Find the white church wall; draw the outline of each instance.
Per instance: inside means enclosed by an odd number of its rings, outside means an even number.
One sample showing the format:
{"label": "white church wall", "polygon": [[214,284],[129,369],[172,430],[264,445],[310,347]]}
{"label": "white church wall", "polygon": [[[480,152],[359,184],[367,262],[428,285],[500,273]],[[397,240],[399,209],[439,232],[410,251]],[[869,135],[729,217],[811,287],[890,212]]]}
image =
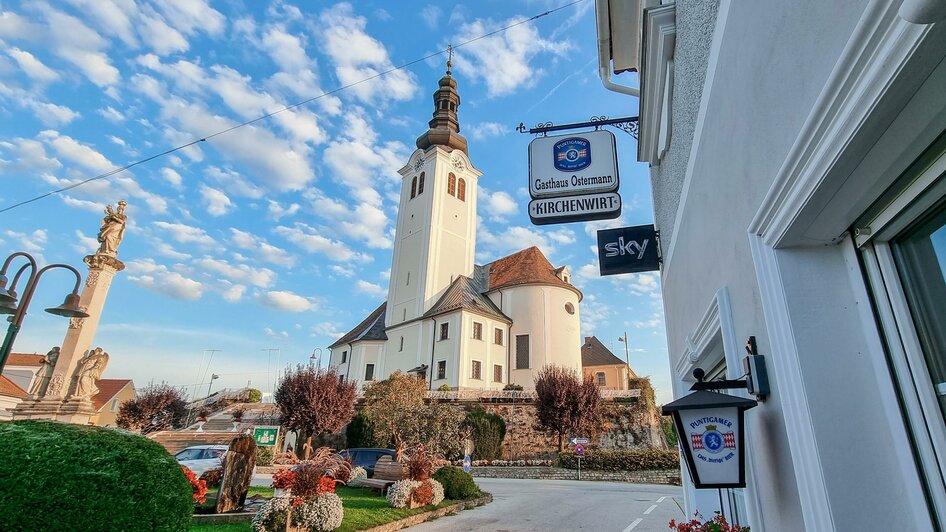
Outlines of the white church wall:
{"label": "white church wall", "polygon": [[[453,387],[458,387],[461,374],[459,364],[459,354],[462,335],[462,322],[459,311],[448,314],[438,316],[430,323],[435,325],[434,329],[435,339],[433,343],[434,355],[432,359],[436,360],[429,370],[429,374],[436,379],[437,375],[437,361],[446,360],[446,378],[434,381],[432,388],[435,389],[443,384],[447,384]],[[445,323],[448,328],[447,339],[441,340],[441,328]],[[430,358],[428,358],[425,364],[430,364]]]}
{"label": "white church wall", "polygon": [[[492,389],[502,389],[506,382],[506,374],[507,366],[505,341],[502,346],[494,343],[494,329],[499,328],[504,331],[503,335],[505,340],[507,326],[505,323],[470,312],[462,312],[463,332],[462,343],[463,347],[460,359],[459,386],[463,388]],[[481,379],[473,379],[473,360],[481,362]],[[479,323],[482,327],[482,339],[474,339],[474,323]],[[500,365],[502,369],[502,376],[500,381],[494,381],[494,365]]]}

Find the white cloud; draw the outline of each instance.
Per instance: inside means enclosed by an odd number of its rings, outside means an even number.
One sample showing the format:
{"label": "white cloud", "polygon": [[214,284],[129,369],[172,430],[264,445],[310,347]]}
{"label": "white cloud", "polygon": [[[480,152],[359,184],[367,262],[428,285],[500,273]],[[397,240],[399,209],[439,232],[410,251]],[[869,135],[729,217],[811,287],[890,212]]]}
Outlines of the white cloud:
{"label": "white cloud", "polygon": [[14,59],[26,75],[35,81],[43,83],[48,83],[59,79],[59,74],[55,71],[49,68],[29,52],[14,47],[8,50],[7,54]]}
{"label": "white cloud", "polygon": [[200,194],[205,204],[208,214],[217,217],[225,215],[232,210],[233,204],[226,194],[219,190],[203,185],[200,187]]}
{"label": "white cloud", "polygon": [[226,24],[226,19],[221,13],[210,7],[205,0],[163,0],[156,4],[170,23],[176,28],[184,33],[190,35],[202,31],[212,36],[220,35],[224,31]]}
{"label": "white cloud", "polygon": [[344,335],[345,331],[341,329],[342,325],[341,323],[333,322],[321,322],[312,326],[311,330],[314,335],[322,336],[330,338],[334,340]]}
{"label": "white cloud", "polygon": [[645,273],[641,273],[637,274],[629,274],[630,278],[629,289],[634,293],[640,295],[649,294],[655,292],[659,289],[659,280],[657,274]]}
{"label": "white cloud", "polygon": [[421,9],[420,15],[427,27],[431,29],[438,29],[440,17],[444,14],[440,7],[430,4]]}
{"label": "white cloud", "polygon": [[99,214],[103,213],[105,209],[105,203],[100,202],[96,202],[75,198],[68,195],[61,195],[62,200],[65,204],[70,206]]}
{"label": "white cloud", "polygon": [[108,56],[102,50],[108,46],[109,41],[84,24],[79,19],[47,7],[45,11],[46,17],[49,27],[49,35],[53,43],[54,52],[60,57],[76,66],[93,84],[103,88],[120,82],[120,71],[112,65]]}
{"label": "white cloud", "polygon": [[131,261],[127,264],[128,278],[131,282],[148,289],[174,298],[193,301],[201,298],[204,290],[203,284],[198,281],[185,277],[177,272],[171,271],[165,266],[157,264],[151,259],[144,259]]}
{"label": "white cloud", "polygon": [[87,19],[97,25],[100,30],[110,35],[116,36],[125,44],[136,48],[138,44],[134,31],[135,22],[133,20],[138,14],[138,7],[133,1],[119,0],[67,0],[81,12],[90,14]]}
{"label": "white cloud", "polygon": [[314,309],[316,306],[315,300],[294,293],[290,291],[269,291],[261,294],[259,299],[262,304],[273,309],[289,312],[302,312]]}
{"label": "white cloud", "polygon": [[241,300],[246,290],[246,286],[241,284],[234,284],[224,281],[225,286],[221,291],[221,296],[228,302],[234,303]]}
{"label": "white cloud", "polygon": [[75,233],[76,237],[76,241],[73,245],[73,248],[80,253],[85,254],[94,254],[100,245],[97,239],[86,235],[82,231],[76,230]]}
{"label": "white cloud", "polygon": [[377,297],[383,296],[387,294],[387,290],[378,284],[359,279],[356,283],[356,290],[362,293]]}
{"label": "white cloud", "polygon": [[[563,55],[573,47],[568,41],[557,41],[543,38],[533,23],[528,22],[471,43],[457,51],[455,58],[455,67],[459,73],[472,78],[482,79],[485,83],[489,97],[508,95],[521,88],[532,88],[545,72],[536,66],[539,62],[536,56],[543,52],[558,56]],[[461,26],[455,40],[464,41],[481,36],[519,20],[495,21],[487,19],[479,19]]]}
{"label": "white cloud", "polygon": [[330,269],[334,273],[343,277],[349,278],[353,276],[355,273],[354,269],[352,268],[340,265],[332,265]]}
{"label": "white cloud", "polygon": [[484,244],[484,247],[500,254],[504,254],[521,250],[533,245],[538,246],[547,257],[551,257],[557,250],[559,245],[570,243],[569,240],[573,241],[574,235],[570,229],[546,230],[539,230],[521,226],[513,226],[505,227],[501,231],[494,233],[487,229],[484,224],[480,224],[478,235],[478,243]]}
{"label": "white cloud", "polygon": [[498,191],[494,193],[490,193],[485,189],[481,188],[479,192],[480,203],[487,213],[498,219],[504,219],[509,216],[515,215],[519,210],[519,205],[506,191]]}
{"label": "white cloud", "polygon": [[281,341],[289,339],[289,333],[286,331],[277,331],[269,327],[265,327],[263,330],[267,337],[274,340]]}
{"label": "white cloud", "polygon": [[255,268],[245,264],[232,264],[226,260],[216,259],[209,257],[205,257],[194,262],[195,265],[209,272],[221,275],[233,281],[253,285],[262,288],[267,288],[273,285],[277,277],[275,272],[267,268]]}
{"label": "white cloud", "polygon": [[204,231],[203,229],[179,223],[171,223],[160,221],[151,224],[170,233],[171,237],[178,242],[183,243],[192,243],[204,246],[216,246],[217,242]]}
{"label": "white cloud", "polygon": [[39,134],[39,137],[47,142],[57,153],[61,157],[94,172],[99,173],[113,169],[116,166],[102,154],[89,146],[82,143],[69,136],[61,135],[56,131],[50,130],[45,130]]}
{"label": "white cloud", "polygon": [[267,211],[271,219],[278,221],[284,217],[295,215],[301,207],[298,203],[291,203],[288,207],[284,207],[277,202],[272,200],[268,200],[268,204]]}
{"label": "white cloud", "polygon": [[0,100],[7,100],[14,104],[32,111],[39,120],[48,126],[57,127],[70,123],[81,115],[77,112],[67,107],[44,101],[38,98],[34,93],[0,83]]}
{"label": "white cloud", "polygon": [[[44,144],[35,140],[22,138],[14,138],[0,141],[0,174],[27,172],[46,173],[59,169],[63,165],[56,159],[47,155]],[[7,156],[2,156],[5,152]]]}
{"label": "white cloud", "polygon": [[206,167],[204,174],[219,184],[226,192],[230,194],[253,199],[258,199],[264,197],[264,191],[260,188],[250,182],[243,176],[237,172],[229,169],[223,169],[213,165]]}
{"label": "white cloud", "polygon": [[313,201],[316,212],[325,217],[334,221],[335,225],[341,232],[350,237],[360,239],[369,247],[380,249],[390,249],[392,245],[390,239],[383,238],[388,222],[387,217],[383,210],[367,203],[360,203],[353,208],[349,205],[337,200],[321,197]]}
{"label": "white cloud", "polygon": [[367,262],[371,261],[371,256],[355,252],[342,242],[327,238],[317,233],[315,229],[298,222],[294,227],[278,226],[273,232],[282,236],[308,252],[322,254],[334,261],[341,262],[348,261]]}
{"label": "white cloud", "polygon": [[261,260],[286,267],[292,267],[295,263],[295,257],[287,251],[269,243],[264,239],[256,235],[233,228],[230,228],[231,234],[230,242],[238,248],[251,251]]}
{"label": "white cloud", "polygon": [[178,31],[167,24],[158,14],[153,14],[141,16],[138,28],[144,42],[148,45],[159,55],[167,55],[174,52],[182,52],[189,49],[189,44],[186,38]]}
{"label": "white cloud", "polygon": [[163,178],[172,186],[176,188],[181,188],[183,179],[181,175],[175,170],[167,167],[163,167],[160,171]]}
{"label": "white cloud", "polygon": [[18,39],[29,40],[31,41],[40,39],[43,33],[42,27],[11,11],[0,11],[0,38]]}
{"label": "white cloud", "polygon": [[[318,26],[313,27],[314,33],[321,37],[325,53],[331,58],[335,66],[336,75],[342,85],[352,84],[394,68],[384,45],[366,32],[367,20],[363,17],[354,15],[352,7],[349,3],[340,3],[320,13]],[[358,84],[350,89],[350,93],[363,102],[372,103],[388,100],[407,100],[413,98],[418,89],[413,75],[407,70],[396,70],[378,79]]]}
{"label": "white cloud", "polygon": [[5,231],[5,235],[18,243],[18,247],[30,253],[37,253],[42,252],[47,241],[47,231],[44,229],[38,229],[28,233],[18,232],[10,230]]}
{"label": "white cloud", "polygon": [[112,107],[108,105],[105,109],[101,109],[97,110],[97,113],[106,119],[112,122],[118,123],[123,121],[127,118],[123,114]]}
{"label": "white cloud", "polygon": [[505,125],[497,122],[491,122],[487,121],[466,126],[466,129],[474,140],[483,140],[490,137],[503,136],[510,132],[509,128]]}
{"label": "white cloud", "polygon": [[645,320],[633,320],[632,323],[636,328],[657,328],[663,323],[662,316],[661,312],[656,312],[651,315],[651,317]]}

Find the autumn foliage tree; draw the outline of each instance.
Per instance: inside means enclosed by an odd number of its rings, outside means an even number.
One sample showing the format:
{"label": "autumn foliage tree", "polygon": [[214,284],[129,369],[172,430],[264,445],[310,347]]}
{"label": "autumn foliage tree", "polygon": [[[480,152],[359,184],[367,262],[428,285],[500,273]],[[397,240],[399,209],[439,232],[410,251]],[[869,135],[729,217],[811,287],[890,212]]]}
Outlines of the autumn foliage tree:
{"label": "autumn foliage tree", "polygon": [[145,389],[135,398],[121,403],[115,423],[122,428],[147,434],[156,431],[167,430],[178,427],[183,423],[186,413],[186,403],[177,389],[167,385],[155,385]]}
{"label": "autumn foliage tree", "polygon": [[589,436],[600,429],[603,417],[600,393],[593,377],[587,374],[582,380],[574,369],[553,365],[542,367],[535,378],[536,397],[535,402],[538,428],[549,434],[557,436],[559,453],[564,451],[565,438],[569,434]]}
{"label": "autumn foliage tree", "polygon": [[317,369],[310,366],[298,365],[295,369],[291,369],[286,372],[274,394],[274,399],[280,411],[282,424],[291,430],[297,431],[299,437],[298,441],[307,441],[311,436],[338,432],[350,421],[354,414],[354,403],[356,395],[356,386],[354,382],[343,382],[334,368],[328,369]]}

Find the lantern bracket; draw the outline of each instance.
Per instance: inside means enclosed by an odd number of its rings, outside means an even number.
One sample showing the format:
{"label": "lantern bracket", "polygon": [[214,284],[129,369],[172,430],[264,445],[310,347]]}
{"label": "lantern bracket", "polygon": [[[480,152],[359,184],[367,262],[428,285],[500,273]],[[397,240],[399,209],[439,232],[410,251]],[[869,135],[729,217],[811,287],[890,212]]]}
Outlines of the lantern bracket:
{"label": "lantern bracket", "polygon": [[735,379],[725,379],[709,381],[704,381],[705,371],[700,368],[695,368],[692,373],[697,382],[690,387],[691,391],[704,390],[715,391],[729,389],[746,389],[760,400],[764,401],[766,397],[770,393],[764,356],[758,354],[755,336],[749,336],[745,347],[748,354],[743,360],[745,371],[745,378]]}

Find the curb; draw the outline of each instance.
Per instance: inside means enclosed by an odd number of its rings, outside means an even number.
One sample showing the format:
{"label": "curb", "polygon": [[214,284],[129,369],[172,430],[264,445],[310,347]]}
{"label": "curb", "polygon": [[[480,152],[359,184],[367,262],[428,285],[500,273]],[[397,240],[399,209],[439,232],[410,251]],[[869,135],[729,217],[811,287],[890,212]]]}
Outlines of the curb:
{"label": "curb", "polygon": [[235,523],[251,521],[257,512],[234,512],[236,513],[216,514],[196,514],[192,515],[192,524],[220,524]]}
{"label": "curb", "polygon": [[478,507],[489,503],[493,500],[492,495],[488,493],[484,493],[482,497],[460,502],[438,509],[411,516],[362,531],[363,532],[390,532],[398,530],[422,523],[434,518],[442,517],[448,514]]}

